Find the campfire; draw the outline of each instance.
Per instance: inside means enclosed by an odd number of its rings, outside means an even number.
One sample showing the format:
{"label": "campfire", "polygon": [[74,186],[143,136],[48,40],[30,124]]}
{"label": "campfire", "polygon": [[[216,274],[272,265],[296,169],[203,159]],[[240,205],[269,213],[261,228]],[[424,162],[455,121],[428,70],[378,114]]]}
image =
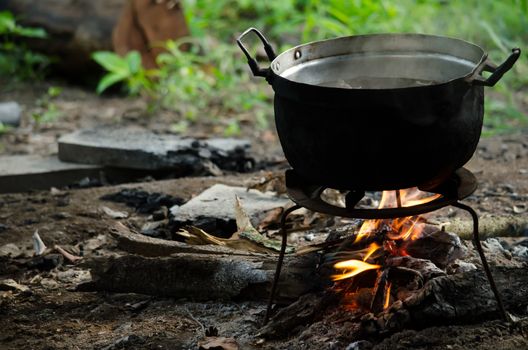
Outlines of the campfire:
{"label": "campfire", "polygon": [[[420,216],[408,216],[403,218],[366,220],[356,234],[342,244],[338,251],[328,256],[328,261],[337,272],[330,277],[335,283],[333,288],[344,295],[343,304],[351,308],[361,308],[376,312],[387,309],[392,303],[391,288],[393,283],[390,277],[390,258],[410,255],[406,250],[408,243],[421,237],[426,224],[425,220]],[[378,209],[389,208],[407,207],[426,203],[439,197],[439,195],[426,193],[414,188],[409,189],[392,191],[383,191]],[[365,289],[369,290],[371,297],[367,305],[362,305],[358,300],[364,299]],[[375,279],[367,275],[376,273]],[[397,294],[397,290],[392,289],[393,294]]]}
{"label": "campfire", "polygon": [[[331,188],[316,185],[306,181],[293,170],[286,171],[286,185],[289,197],[297,204],[284,212],[282,219],[282,247],[270,296],[265,322],[269,320],[279,279],[287,241],[286,218],[290,213],[303,207],[313,211],[340,217],[366,219],[358,231],[342,239],[332,240],[316,247],[323,252],[321,271],[331,270],[327,277],[332,283],[329,293],[339,297],[339,305],[361,318],[364,332],[377,333],[394,331],[406,327],[410,321],[410,312],[401,308],[411,309],[417,305],[424,310],[428,308],[426,299],[442,300],[445,296],[436,294],[434,283],[443,283],[442,276],[447,277],[447,269],[458,269],[453,263],[467,254],[467,249],[457,236],[430,225],[421,215],[449,206],[457,207],[469,213],[473,221],[473,243],[478,253],[498,310],[504,320],[509,319],[496,286],[479,239],[478,216],[472,208],[459,202],[475,191],[477,184],[475,176],[464,168],[460,168],[442,183],[429,186],[425,185],[404,190],[389,190],[383,192],[377,208],[365,208],[362,201],[366,191],[336,191],[344,194],[344,198],[329,200],[326,194]],[[435,311],[418,312],[440,319],[445,316]],[[448,304],[444,305],[440,302],[433,309],[451,309],[456,307]]]}

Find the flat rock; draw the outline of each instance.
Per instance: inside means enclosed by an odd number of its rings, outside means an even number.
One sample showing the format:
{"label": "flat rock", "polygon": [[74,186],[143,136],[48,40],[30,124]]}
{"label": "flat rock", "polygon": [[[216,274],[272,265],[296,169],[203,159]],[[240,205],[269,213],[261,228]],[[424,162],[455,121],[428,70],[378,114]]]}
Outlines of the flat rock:
{"label": "flat rock", "polygon": [[268,192],[264,193],[257,190],[248,190],[244,187],[236,187],[220,184],[216,184],[204,191],[181,206],[173,206],[170,210],[173,217],[173,222],[177,225],[195,225],[211,233],[217,228],[235,225],[235,197],[239,196],[243,208],[250,218],[264,213],[270,210],[287,205],[290,201],[286,198],[277,196],[272,192]]}
{"label": "flat rock", "polygon": [[163,170],[170,169],[181,175],[204,173],[208,171],[214,173],[214,168],[240,171],[252,169],[254,161],[247,156],[250,145],[249,141],[232,139],[214,139],[200,140],[192,138],[184,138],[174,135],[158,135],[149,131],[114,127],[112,128],[104,128],[86,129],[62,136],[59,140],[59,158],[64,161],[87,164],[96,164],[115,167],[146,170]]}
{"label": "flat rock", "polygon": [[52,156],[44,157],[36,155],[17,155],[13,156],[0,156],[0,193],[21,192],[23,191],[48,189],[51,187],[60,187],[75,183],[86,177],[98,177],[101,167],[90,165],[84,165],[62,162],[56,157]]}

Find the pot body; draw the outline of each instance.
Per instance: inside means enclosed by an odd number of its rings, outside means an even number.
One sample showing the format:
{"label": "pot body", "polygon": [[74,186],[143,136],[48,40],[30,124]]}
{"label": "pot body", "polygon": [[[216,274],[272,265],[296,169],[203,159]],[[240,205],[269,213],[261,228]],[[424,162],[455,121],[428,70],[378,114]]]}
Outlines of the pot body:
{"label": "pot body", "polygon": [[[236,41],[244,53],[254,75],[265,77],[275,91],[274,103],[276,127],[285,156],[298,175],[313,184],[345,190],[391,190],[412,187],[431,188],[439,184],[470,159],[476,148],[482,130],[484,98],[483,86],[492,86],[513,66],[520,54],[520,48],[513,49],[511,55],[498,67],[487,60],[487,56],[479,46],[458,39],[420,34],[379,34],[344,37],[305,44],[294,47],[276,56],[270,44],[258,30],[250,28]],[[269,69],[261,69],[241,42],[241,38],[253,31],[260,39],[271,62]],[[493,73],[485,80],[481,75],[482,70]]]}
{"label": "pot body", "polygon": [[288,162],[297,173],[310,182],[338,189],[381,190],[399,189],[422,185],[432,186],[438,184],[470,159],[478,143],[482,127],[484,94],[483,86],[472,86],[461,81],[426,87],[386,90],[366,90],[326,89],[322,92],[316,87],[292,82],[277,76],[272,83],[275,92],[274,105],[276,126],[281,144]]}

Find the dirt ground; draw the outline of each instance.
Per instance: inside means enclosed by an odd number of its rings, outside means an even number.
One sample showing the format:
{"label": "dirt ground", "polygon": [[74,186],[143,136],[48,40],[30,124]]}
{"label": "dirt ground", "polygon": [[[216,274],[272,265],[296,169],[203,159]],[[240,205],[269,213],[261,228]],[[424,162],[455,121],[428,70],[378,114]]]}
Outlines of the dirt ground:
{"label": "dirt ground", "polygon": [[[76,291],[74,286],[90,278],[85,268],[68,264],[46,271],[41,267],[30,267],[33,251],[32,235],[37,230],[47,246],[52,247],[56,244],[67,247],[84,246],[86,258],[116,251],[115,243],[108,235],[108,228],[117,221],[101,212],[101,206],[130,213],[127,222],[138,227],[148,220],[148,214],[139,214],[123,204],[99,200],[102,195],[116,192],[123,187],[134,187],[188,199],[215,183],[246,185],[260,177],[261,173],[203,178],[188,178],[74,190],[57,190],[20,194],[0,194],[0,247],[13,242],[21,251],[18,258],[0,258],[0,279],[11,278],[30,289],[23,291],[0,291],[0,349],[195,349],[209,327],[216,328],[219,336],[235,338],[241,349],[343,349],[353,340],[353,326],[330,317],[294,334],[291,338],[264,342],[256,336],[265,312],[265,302],[212,301],[204,303],[143,295]],[[27,114],[34,108],[34,101],[46,89],[45,85],[26,90],[16,89],[3,96],[3,100],[16,100],[26,108],[23,127],[1,137],[4,154],[53,154],[56,150],[55,141],[59,135],[83,127],[104,123],[124,123],[163,132],[171,117],[147,118],[141,115],[142,102],[115,97],[102,98],[77,88],[65,89],[56,102],[64,115],[59,121],[48,125],[34,126]],[[483,139],[474,157],[468,165],[481,183],[477,192],[466,200],[483,216],[528,215],[528,131],[517,134]],[[490,320],[477,325],[450,325],[400,332],[384,339],[369,339],[374,349],[528,349],[528,321],[522,321],[515,328],[499,321]],[[280,148],[273,133],[244,128],[244,135],[254,141],[257,158],[273,157],[280,158]],[[466,215],[454,209],[447,208],[434,214],[440,220]],[[215,132],[213,125],[204,124],[190,134],[202,135]]]}

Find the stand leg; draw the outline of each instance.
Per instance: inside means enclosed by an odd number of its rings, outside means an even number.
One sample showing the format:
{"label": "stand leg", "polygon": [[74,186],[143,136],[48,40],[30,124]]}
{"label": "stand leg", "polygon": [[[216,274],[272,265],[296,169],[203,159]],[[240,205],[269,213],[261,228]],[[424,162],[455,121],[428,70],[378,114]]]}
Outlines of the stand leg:
{"label": "stand leg", "polygon": [[478,215],[471,207],[458,202],[452,205],[468,212],[471,216],[473,220],[473,241],[479,255],[489,283],[492,291],[495,297],[500,312],[503,319],[508,322],[509,318],[505,309],[500,295],[495,283],[488,264],[482,248],[479,236],[479,228]]}
{"label": "stand leg", "polygon": [[282,241],[281,248],[276,268],[276,270],[271,290],[268,302],[267,309],[264,322],[264,326],[267,323],[271,315],[271,310],[275,295],[281,271],[286,249],[287,245],[287,239],[286,220],[289,214],[296,210],[302,207],[298,205],[295,205],[285,210],[281,217],[280,226],[280,230],[282,237]]}

